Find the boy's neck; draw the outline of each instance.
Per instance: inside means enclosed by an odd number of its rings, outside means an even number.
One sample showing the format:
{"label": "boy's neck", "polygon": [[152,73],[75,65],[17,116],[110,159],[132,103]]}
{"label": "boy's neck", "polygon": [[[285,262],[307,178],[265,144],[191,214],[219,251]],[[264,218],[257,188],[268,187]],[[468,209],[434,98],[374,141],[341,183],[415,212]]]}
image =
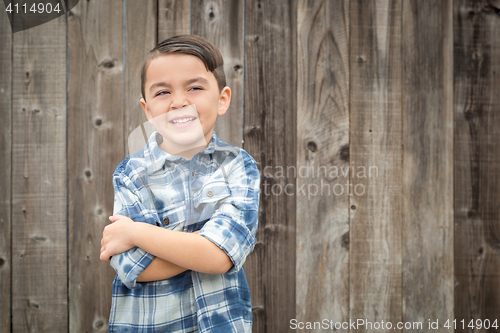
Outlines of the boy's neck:
{"label": "boy's neck", "polygon": [[212,135],[210,133],[210,139],[207,138],[208,136],[200,139],[200,140],[189,145],[179,145],[173,142],[167,140],[160,135],[162,141],[158,143],[159,148],[173,156],[179,156],[183,157],[187,159],[191,159],[197,153],[205,149],[208,145],[211,139]]}

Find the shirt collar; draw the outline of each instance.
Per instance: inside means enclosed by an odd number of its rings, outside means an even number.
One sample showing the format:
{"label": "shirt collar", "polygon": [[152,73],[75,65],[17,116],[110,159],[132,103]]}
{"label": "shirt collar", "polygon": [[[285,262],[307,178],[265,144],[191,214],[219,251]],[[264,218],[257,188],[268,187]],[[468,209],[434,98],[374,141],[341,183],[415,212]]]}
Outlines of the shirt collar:
{"label": "shirt collar", "polygon": [[[143,150],[145,159],[147,163],[147,170],[149,175],[161,169],[166,162],[166,161],[170,161],[174,163],[178,163],[183,161],[187,164],[190,160],[180,156],[172,155],[159,147],[158,142],[161,143],[162,139],[161,135],[156,131],[154,131],[149,138]],[[200,154],[212,154],[218,151],[230,153],[234,154],[236,156],[238,153],[239,147],[231,145],[219,139],[214,130],[212,136],[212,137],[206,148],[194,155],[193,158]]]}

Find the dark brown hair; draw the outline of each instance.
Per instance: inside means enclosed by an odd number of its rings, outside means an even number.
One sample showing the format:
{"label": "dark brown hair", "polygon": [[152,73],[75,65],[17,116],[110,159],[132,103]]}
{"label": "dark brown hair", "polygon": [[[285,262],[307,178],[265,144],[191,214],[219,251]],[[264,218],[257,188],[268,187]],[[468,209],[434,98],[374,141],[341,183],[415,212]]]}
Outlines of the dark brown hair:
{"label": "dark brown hair", "polygon": [[219,50],[209,41],[199,36],[193,35],[179,35],[165,40],[160,43],[153,49],[150,52],[145,59],[141,71],[141,89],[142,97],[146,100],[145,94],[146,74],[150,61],[159,56],[175,53],[193,55],[199,58],[204,64],[207,70],[208,71],[213,73],[217,81],[219,90],[220,92],[226,85],[226,80],[223,68],[223,59]]}

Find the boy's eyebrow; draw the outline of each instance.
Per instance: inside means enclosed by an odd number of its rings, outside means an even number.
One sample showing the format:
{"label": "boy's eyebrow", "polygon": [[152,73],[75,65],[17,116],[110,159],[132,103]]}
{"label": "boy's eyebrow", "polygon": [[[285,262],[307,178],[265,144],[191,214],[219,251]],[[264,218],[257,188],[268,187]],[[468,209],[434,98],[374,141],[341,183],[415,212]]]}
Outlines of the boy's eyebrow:
{"label": "boy's eyebrow", "polygon": [[[208,80],[206,78],[202,77],[195,77],[195,78],[185,81],[185,85],[188,85],[195,82],[199,82],[198,81],[205,84],[208,84]],[[149,90],[150,90],[150,93],[154,89],[158,87],[167,87],[170,85],[164,82],[155,82],[157,83],[152,84]]]}
{"label": "boy's eyebrow", "polygon": [[186,81],[185,84],[188,85],[194,82],[200,81],[202,83],[208,84],[208,80],[206,78],[202,77],[196,77],[192,79]]}

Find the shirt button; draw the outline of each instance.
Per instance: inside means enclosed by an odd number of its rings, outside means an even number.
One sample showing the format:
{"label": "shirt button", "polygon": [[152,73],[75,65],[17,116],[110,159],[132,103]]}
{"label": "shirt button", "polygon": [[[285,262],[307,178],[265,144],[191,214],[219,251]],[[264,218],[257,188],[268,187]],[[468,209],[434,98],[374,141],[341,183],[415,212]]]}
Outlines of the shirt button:
{"label": "shirt button", "polygon": [[192,171],[192,176],[194,176],[195,172],[194,168]]}
{"label": "shirt button", "polygon": [[213,196],[213,192],[212,191],[208,191],[207,194],[208,197],[212,197]]}
{"label": "shirt button", "polygon": [[163,222],[165,226],[169,224],[169,220],[166,216],[163,220]]}

